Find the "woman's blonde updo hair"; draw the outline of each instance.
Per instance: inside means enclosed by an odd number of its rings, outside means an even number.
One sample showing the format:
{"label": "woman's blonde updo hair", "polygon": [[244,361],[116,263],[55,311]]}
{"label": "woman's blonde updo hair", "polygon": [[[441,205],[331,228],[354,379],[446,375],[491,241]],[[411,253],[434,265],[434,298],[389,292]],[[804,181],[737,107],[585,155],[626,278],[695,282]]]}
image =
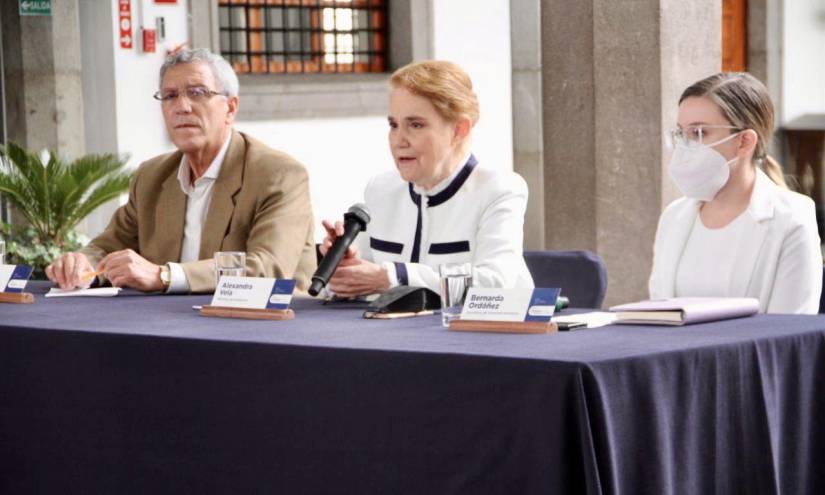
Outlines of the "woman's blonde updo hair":
{"label": "woman's blonde updo hair", "polygon": [[750,129],[756,132],[758,139],[753,156],[754,160],[777,185],[787,188],[782,169],[778,162],[767,154],[767,148],[773,133],[774,125],[774,108],[767,88],[757,79],[748,73],[740,72],[723,72],[703,79],[688,87],[682,94],[679,100],[680,105],[688,97],[705,97],[716,103],[725,118],[734,126],[742,130]]}
{"label": "woman's blonde updo hair", "polygon": [[391,76],[390,83],[393,88],[403,87],[414,94],[428,99],[444,119],[450,122],[455,122],[462,118],[468,118],[474,126],[479,117],[479,106],[477,97],[473,90],[471,78],[458,65],[447,61],[429,60],[409,64],[395,71]]}

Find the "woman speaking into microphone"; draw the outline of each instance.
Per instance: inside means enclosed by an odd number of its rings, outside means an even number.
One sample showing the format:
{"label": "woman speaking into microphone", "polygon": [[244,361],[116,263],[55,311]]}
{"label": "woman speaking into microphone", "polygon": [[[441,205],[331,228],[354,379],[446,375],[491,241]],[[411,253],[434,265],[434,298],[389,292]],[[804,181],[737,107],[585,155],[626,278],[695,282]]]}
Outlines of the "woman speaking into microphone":
{"label": "woman speaking into microphone", "polygon": [[[396,71],[390,79],[389,115],[389,145],[396,169],[374,177],[365,188],[364,201],[372,217],[366,232],[359,235],[329,281],[328,289],[339,296],[350,297],[378,293],[399,285],[426,287],[438,293],[439,283],[438,266],[443,263],[472,262],[474,285],[484,287],[533,287],[533,282],[522,256],[523,222],[528,193],[525,181],[515,173],[495,171],[483,167],[471,152],[472,130],[479,117],[479,105],[469,77],[458,65],[444,61],[424,61],[408,65]],[[343,222],[322,221],[328,233],[319,249],[324,255],[337,237],[344,234]]]}

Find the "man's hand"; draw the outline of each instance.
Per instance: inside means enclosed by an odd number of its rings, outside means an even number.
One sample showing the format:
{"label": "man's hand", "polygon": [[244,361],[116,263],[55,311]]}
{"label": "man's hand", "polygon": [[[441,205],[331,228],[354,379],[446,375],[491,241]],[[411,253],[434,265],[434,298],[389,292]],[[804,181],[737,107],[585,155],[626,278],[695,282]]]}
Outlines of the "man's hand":
{"label": "man's hand", "polygon": [[48,279],[58,284],[61,289],[72,289],[80,287],[88,287],[94,278],[86,276],[95,271],[88,259],[84,254],[76,252],[71,252],[63,255],[47,267],[45,271]]}
{"label": "man's hand", "polygon": [[[322,226],[326,229],[327,235],[319,246],[319,250],[322,256],[324,257],[336,239],[344,234],[344,225],[342,221],[338,221],[334,224],[330,221],[326,220],[322,220]],[[357,247],[351,244],[347,249],[344,258],[344,260],[358,257]]]}
{"label": "man's hand", "polygon": [[328,287],[337,295],[344,297],[352,297],[377,293],[389,289],[389,280],[387,272],[382,266],[356,257],[344,258],[329,281]]}
{"label": "man's hand", "polygon": [[161,267],[148,261],[131,249],[127,249],[110,253],[102,259],[97,268],[103,271],[108,280],[116,287],[128,287],[147,292],[163,290],[164,286],[160,278]]}

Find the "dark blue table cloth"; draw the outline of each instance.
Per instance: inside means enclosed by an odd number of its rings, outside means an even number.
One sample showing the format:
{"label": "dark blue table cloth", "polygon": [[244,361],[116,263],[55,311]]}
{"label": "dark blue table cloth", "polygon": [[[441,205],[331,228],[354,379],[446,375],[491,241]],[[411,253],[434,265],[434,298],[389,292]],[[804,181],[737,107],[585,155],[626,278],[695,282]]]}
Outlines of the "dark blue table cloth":
{"label": "dark blue table cloth", "polygon": [[277,322],[203,318],[190,307],[210,300],[204,296],[148,296],[128,292],[115,298],[38,298],[34,305],[0,304],[0,493],[67,492],[98,493],[215,492],[234,493],[823,493],[825,456],[825,355],[825,316],[764,316],[685,327],[616,326],[547,335],[452,333],[443,329],[437,316],[390,321],[360,319],[362,308],[350,305],[324,306],[314,300],[295,300],[296,320]]}

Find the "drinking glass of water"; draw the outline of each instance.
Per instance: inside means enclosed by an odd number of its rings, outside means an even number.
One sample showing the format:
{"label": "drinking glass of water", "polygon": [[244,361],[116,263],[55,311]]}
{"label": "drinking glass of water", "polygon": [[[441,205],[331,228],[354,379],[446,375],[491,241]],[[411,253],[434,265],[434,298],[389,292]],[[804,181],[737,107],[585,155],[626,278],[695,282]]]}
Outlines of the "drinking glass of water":
{"label": "drinking glass of water", "polygon": [[443,326],[448,327],[450,322],[459,318],[464,304],[467,292],[472,285],[472,263],[447,263],[439,265],[440,285],[440,289],[442,322]]}
{"label": "drinking glass of water", "polygon": [[230,252],[215,252],[214,255],[216,288],[222,276],[245,276],[245,270],[246,252]]}

